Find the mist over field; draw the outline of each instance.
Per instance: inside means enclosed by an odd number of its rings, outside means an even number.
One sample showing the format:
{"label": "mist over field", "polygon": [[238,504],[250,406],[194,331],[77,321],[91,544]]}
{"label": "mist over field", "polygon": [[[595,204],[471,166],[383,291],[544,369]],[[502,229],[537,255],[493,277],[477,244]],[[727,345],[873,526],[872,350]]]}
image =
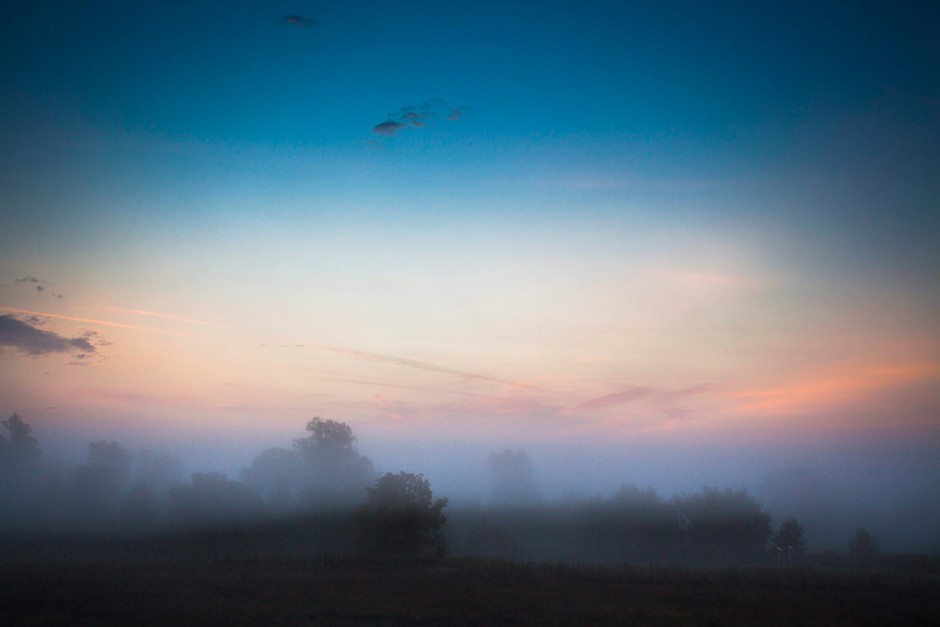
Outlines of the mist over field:
{"label": "mist over field", "polygon": [[[585,518],[615,516],[634,522],[652,516],[668,532],[676,530],[703,494],[719,511],[731,507],[723,524],[732,525],[738,507],[763,517],[766,530],[746,559],[772,562],[773,535],[787,519],[796,519],[804,530],[804,551],[846,553],[855,531],[867,529],[884,552],[940,554],[940,506],[934,481],[940,471],[935,442],[911,441],[876,447],[867,442],[819,443],[812,449],[774,442],[742,448],[719,444],[662,442],[651,438],[603,446],[574,439],[564,443],[383,439],[378,435],[358,435],[350,428],[334,453],[304,449],[319,436],[300,427],[291,439],[269,434],[208,433],[196,438],[176,434],[94,433],[37,428],[28,436],[40,444],[31,460],[15,458],[12,432],[3,442],[3,531],[18,536],[164,535],[186,529],[212,528],[307,516],[328,516],[361,508],[375,479],[390,472],[422,474],[436,498],[447,497],[445,534],[451,554],[584,562],[679,561],[690,558],[675,554],[594,552],[584,538],[556,545],[538,534],[585,534],[597,543],[607,533],[628,534],[579,528]],[[496,544],[478,540],[483,518],[532,536],[519,546],[505,538]],[[350,539],[318,545],[321,551],[349,552]],[[358,532],[352,519],[340,525],[350,537]],[[350,426],[323,419],[318,424]]]}

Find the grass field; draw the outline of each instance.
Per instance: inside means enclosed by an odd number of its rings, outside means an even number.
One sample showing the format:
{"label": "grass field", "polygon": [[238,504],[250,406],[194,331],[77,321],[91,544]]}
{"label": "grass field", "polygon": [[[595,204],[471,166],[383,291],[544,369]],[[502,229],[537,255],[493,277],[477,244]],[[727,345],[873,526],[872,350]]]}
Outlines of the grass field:
{"label": "grass field", "polygon": [[705,569],[579,566],[563,564],[531,564],[472,559],[418,560],[382,560],[351,556],[337,557],[207,543],[198,538],[159,541],[20,543],[6,546],[0,561],[0,625],[201,624],[359,624],[382,625],[419,624],[657,624],[786,625],[940,624],[940,578],[934,566],[917,572],[884,572],[806,568],[772,569]]}

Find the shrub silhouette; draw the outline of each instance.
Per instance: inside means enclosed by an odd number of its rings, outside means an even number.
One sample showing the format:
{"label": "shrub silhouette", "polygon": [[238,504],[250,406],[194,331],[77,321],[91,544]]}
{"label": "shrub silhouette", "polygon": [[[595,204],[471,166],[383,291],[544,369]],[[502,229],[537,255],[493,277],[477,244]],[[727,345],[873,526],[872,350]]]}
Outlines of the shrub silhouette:
{"label": "shrub silhouette", "polygon": [[801,555],[805,552],[806,544],[804,533],[804,529],[799,523],[796,518],[791,517],[785,520],[777,532],[774,536],[772,541],[776,548],[776,550],[785,555],[787,560]]}
{"label": "shrub silhouette", "polygon": [[867,562],[872,560],[879,552],[879,546],[876,540],[866,528],[859,528],[853,535],[850,540],[848,546],[849,556],[853,559],[860,562]]}
{"label": "shrub silhouette", "polygon": [[366,502],[357,512],[358,518],[367,539],[374,551],[385,555],[415,555],[430,554],[442,556],[446,549],[442,532],[446,519],[442,511],[448,502],[446,498],[434,500],[429,482],[422,475],[403,472],[396,474],[388,473],[378,479],[373,487],[367,489],[368,497]]}

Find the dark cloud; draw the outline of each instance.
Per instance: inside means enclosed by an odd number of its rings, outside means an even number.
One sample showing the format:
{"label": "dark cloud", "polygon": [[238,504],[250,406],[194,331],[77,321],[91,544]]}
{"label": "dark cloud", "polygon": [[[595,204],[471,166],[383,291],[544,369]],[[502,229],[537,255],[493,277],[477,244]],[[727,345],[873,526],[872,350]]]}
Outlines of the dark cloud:
{"label": "dark cloud", "polygon": [[73,361],[69,362],[69,365],[81,366],[85,366],[89,363],[88,359],[92,356],[86,353],[77,353],[72,356]]}
{"label": "dark cloud", "polygon": [[293,26],[304,28],[311,28],[318,25],[320,23],[315,19],[310,17],[297,14],[284,14],[281,19],[282,22]]}
{"label": "dark cloud", "polygon": [[374,134],[386,137],[392,137],[400,130],[407,127],[407,124],[397,122],[390,120],[375,125],[372,130]]}
{"label": "dark cloud", "polygon": [[87,334],[73,338],[67,338],[56,333],[39,329],[25,321],[20,320],[12,315],[8,314],[0,316],[0,346],[5,346],[22,353],[35,356],[72,351],[78,351],[78,354],[87,353],[93,353],[97,350],[88,339],[92,336]]}
{"label": "dark cloud", "polygon": [[[47,288],[52,286],[53,284],[47,281],[38,278],[34,276],[28,276],[15,279],[14,284],[24,284],[32,286],[37,293],[41,294],[46,291]],[[54,298],[61,299],[63,298],[63,294],[54,292],[49,292]]]}
{"label": "dark cloud", "polygon": [[440,98],[433,98],[429,100],[416,105],[407,105],[400,108],[397,112],[389,114],[387,120],[373,127],[373,133],[385,137],[393,137],[402,130],[408,128],[423,128],[436,119],[442,119],[452,122],[460,120],[464,113],[469,112],[469,108],[462,105],[458,106],[449,105],[446,101]]}
{"label": "dark cloud", "polygon": [[455,121],[460,120],[463,115],[469,113],[470,111],[469,107],[459,106],[452,109],[448,115],[446,116],[446,120],[451,121]]}
{"label": "dark cloud", "polygon": [[428,118],[433,117],[433,114],[427,112],[421,113],[414,111],[407,111],[401,115],[401,119],[405,124],[409,124],[414,127],[420,127],[424,126],[425,122]]}

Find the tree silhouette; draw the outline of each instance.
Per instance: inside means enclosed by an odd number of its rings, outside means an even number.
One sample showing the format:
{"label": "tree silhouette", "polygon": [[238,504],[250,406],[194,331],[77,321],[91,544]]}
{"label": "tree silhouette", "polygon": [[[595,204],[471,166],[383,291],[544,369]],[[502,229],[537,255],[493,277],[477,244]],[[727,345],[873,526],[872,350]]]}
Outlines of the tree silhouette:
{"label": "tree silhouette", "polygon": [[143,449],[138,452],[135,461],[135,483],[142,482],[146,484],[153,493],[154,497],[162,497],[170,487],[179,481],[182,476],[182,463],[175,455],[150,449]]}
{"label": "tree silhouette", "polygon": [[771,533],[769,516],[757,501],[744,490],[719,489],[705,487],[700,494],[690,494],[674,497],[671,502],[678,524],[695,559],[719,562],[745,562],[764,555]]}
{"label": "tree silhouette", "polygon": [[490,478],[492,503],[503,506],[523,506],[538,503],[541,499],[535,484],[533,469],[526,452],[522,450],[514,451],[507,449],[499,453],[491,454],[488,460],[487,467]]}
{"label": "tree silhouette", "polygon": [[804,533],[804,528],[799,523],[796,518],[790,518],[785,519],[772,539],[772,543],[780,556],[784,556],[788,562],[801,555],[805,552],[806,544]]}
{"label": "tree silhouette", "polygon": [[241,482],[229,480],[226,474],[217,472],[197,472],[192,475],[190,484],[176,483],[167,493],[167,507],[171,520],[177,524],[198,526],[245,521],[259,516],[262,510],[262,504],[259,495]]}
{"label": "tree silhouette", "polygon": [[359,454],[355,446],[355,438],[350,427],[344,423],[316,417],[307,423],[306,428],[310,433],[308,437],[295,440],[294,445],[295,449],[310,470],[309,497],[323,505],[343,506],[361,501],[364,489],[371,484],[374,478],[374,470],[371,461],[366,457]]}
{"label": "tree silhouette", "polygon": [[31,435],[32,429],[17,413],[13,413],[8,419],[0,422],[7,435],[0,434],[0,528],[11,526],[33,527],[43,511],[47,513],[50,502],[47,481],[47,470],[40,462],[40,450],[36,439]]}
{"label": "tree silhouette", "polygon": [[308,483],[308,469],[299,454],[293,450],[275,447],[264,450],[254,458],[250,467],[243,470],[241,476],[245,484],[259,493],[271,511],[285,512],[297,506],[304,490]]}
{"label": "tree silhouette", "polygon": [[72,497],[76,500],[76,506],[83,511],[85,516],[110,516],[114,515],[129,478],[130,468],[130,456],[126,449],[113,441],[97,441],[89,444],[85,464],[78,466],[72,471],[71,478]]}
{"label": "tree silhouette", "polygon": [[400,472],[396,474],[388,473],[378,479],[373,487],[369,488],[367,501],[358,511],[358,519],[373,549],[381,554],[394,555],[418,555],[430,553],[441,557],[446,549],[442,532],[446,519],[442,511],[449,501],[445,498],[434,500],[429,482],[420,474]]}
{"label": "tree silhouette", "polygon": [[878,553],[880,549],[878,543],[868,530],[864,528],[860,528],[851,536],[848,546],[848,550],[850,557],[859,562],[867,562],[872,560]]}
{"label": "tree silhouette", "polygon": [[19,414],[13,413],[8,419],[0,422],[9,434],[8,438],[0,434],[0,460],[6,463],[14,465],[31,462],[39,458],[40,452],[37,440],[31,435],[32,429],[22,418]]}

